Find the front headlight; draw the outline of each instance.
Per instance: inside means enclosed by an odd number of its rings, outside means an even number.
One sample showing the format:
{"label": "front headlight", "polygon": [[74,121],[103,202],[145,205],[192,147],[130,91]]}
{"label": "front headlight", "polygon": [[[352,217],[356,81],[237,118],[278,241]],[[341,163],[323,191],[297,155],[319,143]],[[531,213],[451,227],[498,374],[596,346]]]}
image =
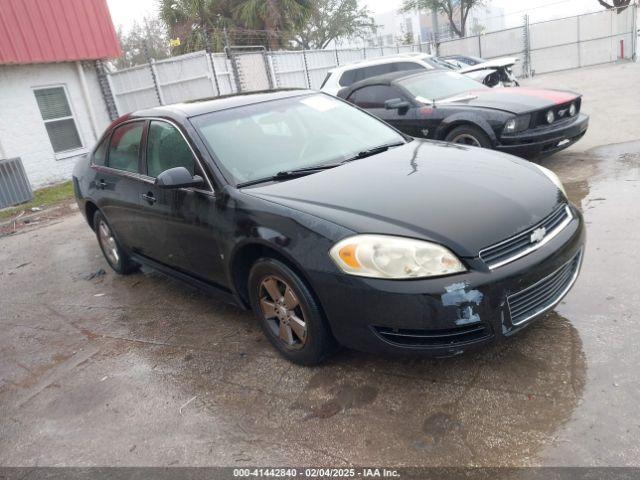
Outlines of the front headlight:
{"label": "front headlight", "polygon": [[565,197],[567,196],[565,189],[562,183],[559,178],[555,173],[548,169],[542,166],[538,165],[536,165],[541,171],[547,177],[561,190]]}
{"label": "front headlight", "polygon": [[400,237],[368,234],[359,235],[342,240],[331,248],[330,255],[333,260],[342,271],[348,274],[366,277],[392,279],[398,279],[421,278],[446,275],[467,271],[465,267],[457,257],[445,247],[429,242]]}
{"label": "front headlight", "polygon": [[503,130],[504,133],[512,133],[525,131],[529,128],[531,117],[530,115],[519,115],[521,116],[513,117],[506,121]]}
{"label": "front headlight", "polygon": [[505,124],[504,131],[510,133],[515,132],[516,126],[516,119],[514,118],[510,118]]}

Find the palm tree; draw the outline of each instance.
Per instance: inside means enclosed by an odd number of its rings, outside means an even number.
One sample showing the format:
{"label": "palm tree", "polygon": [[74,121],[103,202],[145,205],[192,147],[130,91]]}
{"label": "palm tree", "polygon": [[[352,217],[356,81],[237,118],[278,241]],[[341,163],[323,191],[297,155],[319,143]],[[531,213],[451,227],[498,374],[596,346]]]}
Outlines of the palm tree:
{"label": "palm tree", "polygon": [[274,50],[281,46],[284,33],[302,25],[312,10],[314,3],[310,0],[236,0],[233,11],[234,17],[249,28],[266,30],[269,48]]}
{"label": "palm tree", "polygon": [[[210,34],[217,28],[222,26],[233,25],[232,16],[232,0],[158,0],[159,13],[161,19],[167,27],[170,38],[180,38],[181,42],[180,47],[175,48],[174,53],[182,53],[207,48],[205,32]],[[209,39],[210,45],[216,50],[221,50],[222,39],[215,36]]]}

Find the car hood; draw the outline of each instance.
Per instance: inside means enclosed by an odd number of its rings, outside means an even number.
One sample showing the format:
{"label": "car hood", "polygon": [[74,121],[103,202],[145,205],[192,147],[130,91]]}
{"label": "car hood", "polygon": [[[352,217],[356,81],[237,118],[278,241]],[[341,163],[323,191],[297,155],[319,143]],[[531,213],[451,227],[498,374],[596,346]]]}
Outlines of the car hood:
{"label": "car hood", "polygon": [[566,91],[513,87],[515,88],[493,89],[482,89],[471,91],[468,96],[459,98],[461,100],[442,100],[435,103],[459,104],[463,104],[475,107],[495,109],[505,111],[516,114],[521,114],[552,107],[559,104],[567,103],[580,97],[580,95],[576,93]]}
{"label": "car hood", "polygon": [[556,186],[534,165],[512,156],[488,150],[439,142],[416,140],[384,153],[296,179],[242,189],[243,193],[305,212],[356,232],[396,235],[434,241],[447,246],[462,257],[476,257],[481,249],[505,239],[537,223],[551,213],[565,199]]}
{"label": "car hood", "polygon": [[464,73],[473,72],[478,70],[489,69],[494,69],[510,67],[520,60],[516,57],[503,57],[497,59],[491,60],[486,62],[463,68],[459,70],[460,73]]}

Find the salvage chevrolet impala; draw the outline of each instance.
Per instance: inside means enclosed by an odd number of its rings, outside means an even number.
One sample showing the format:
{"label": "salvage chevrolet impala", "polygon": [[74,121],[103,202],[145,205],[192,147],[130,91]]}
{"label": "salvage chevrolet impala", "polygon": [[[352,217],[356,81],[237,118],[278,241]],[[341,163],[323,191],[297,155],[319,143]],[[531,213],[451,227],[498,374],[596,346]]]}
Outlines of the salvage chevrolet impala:
{"label": "salvage chevrolet impala", "polygon": [[580,269],[584,240],[582,215],[568,201],[559,179],[550,171],[507,154],[461,145],[428,142],[407,137],[370,115],[332,96],[301,90],[256,93],[156,108],[130,114],[113,122],[88,158],[76,164],[73,179],[77,200],[111,268],[126,275],[143,264],[183,280],[245,308],[252,308],[270,342],[289,360],[302,364],[318,364],[338,344],[365,351],[417,353],[439,356],[454,356],[473,346],[501,340],[521,330],[560,301],[574,283]]}

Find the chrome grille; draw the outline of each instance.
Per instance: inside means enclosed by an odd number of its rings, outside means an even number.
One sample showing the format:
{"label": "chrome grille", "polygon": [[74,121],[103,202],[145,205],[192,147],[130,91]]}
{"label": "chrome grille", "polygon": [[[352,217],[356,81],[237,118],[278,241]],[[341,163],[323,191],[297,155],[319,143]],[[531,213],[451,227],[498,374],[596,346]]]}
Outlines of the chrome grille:
{"label": "chrome grille", "polygon": [[[528,254],[536,250],[548,242],[567,226],[573,217],[569,205],[563,204],[541,222],[523,232],[497,244],[480,251],[480,258],[488,265],[491,270],[511,262]],[[532,241],[532,236],[536,231],[540,232],[543,227],[545,235],[538,241]]]}
{"label": "chrome grille", "polygon": [[519,325],[551,308],[558,303],[563,296],[568,292],[577,277],[581,259],[582,250],[575,257],[553,273],[532,285],[518,292],[507,297],[507,301],[511,318],[512,325]]}

